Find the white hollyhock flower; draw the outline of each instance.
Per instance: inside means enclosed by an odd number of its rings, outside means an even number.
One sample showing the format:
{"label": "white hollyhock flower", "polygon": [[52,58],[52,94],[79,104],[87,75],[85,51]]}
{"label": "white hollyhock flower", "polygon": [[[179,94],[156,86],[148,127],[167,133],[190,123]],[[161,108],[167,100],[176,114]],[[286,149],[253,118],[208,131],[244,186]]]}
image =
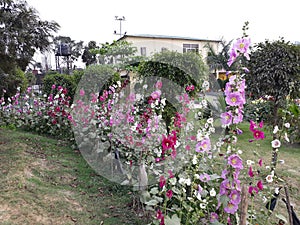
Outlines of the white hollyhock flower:
{"label": "white hollyhock flower", "polygon": [[287,128],[290,128],[290,123],[286,123],[283,125]]}
{"label": "white hollyhock flower", "polygon": [[271,142],[272,146],[272,148],[279,148],[281,146],[281,142],[277,139],[276,139]]}
{"label": "white hollyhock flower", "polygon": [[209,118],[208,120],[207,118],[207,123],[212,124],[214,120],[212,119],[214,118]]}
{"label": "white hollyhock flower", "polygon": [[290,141],[286,132],[285,131],[284,139],[288,142],[290,142]]}
{"label": "white hollyhock flower", "polygon": [[277,125],[274,127],[273,134],[276,134],[279,130],[278,126]]}
{"label": "white hollyhock flower", "polygon": [[210,196],[212,197],[216,196],[216,192],[214,188],[213,187],[210,191]]}
{"label": "white hollyhock flower", "polygon": [[273,175],[269,174],[268,176],[267,174],[266,181],[269,183],[273,182]]}

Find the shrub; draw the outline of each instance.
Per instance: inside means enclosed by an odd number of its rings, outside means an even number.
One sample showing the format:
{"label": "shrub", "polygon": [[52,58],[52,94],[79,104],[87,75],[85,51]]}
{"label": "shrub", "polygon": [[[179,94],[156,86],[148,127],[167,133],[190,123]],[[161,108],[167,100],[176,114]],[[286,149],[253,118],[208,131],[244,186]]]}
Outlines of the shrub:
{"label": "shrub", "polygon": [[273,122],[269,119],[272,118],[273,108],[273,106],[274,102],[265,98],[261,97],[261,98],[254,100],[247,100],[247,104],[245,105],[244,112],[244,116],[247,121],[253,120],[253,121],[257,120],[258,121],[263,121],[268,124],[270,124]]}
{"label": "shrub", "polygon": [[68,90],[66,94],[66,96],[68,96],[72,98],[72,100],[77,86],[75,81],[74,76],[70,75],[62,74],[49,74],[45,76],[44,81],[43,91],[48,97],[52,92],[54,88],[55,92],[52,94],[57,94],[57,90],[55,89],[53,85],[56,87],[60,86]]}
{"label": "shrub", "polygon": [[1,97],[4,93],[3,92],[3,88],[5,91],[5,97],[12,96],[17,93],[17,88],[20,87],[20,91],[22,92],[27,88],[28,84],[28,82],[22,70],[18,68],[15,68],[10,74],[6,74],[2,71],[0,71],[0,95]]}

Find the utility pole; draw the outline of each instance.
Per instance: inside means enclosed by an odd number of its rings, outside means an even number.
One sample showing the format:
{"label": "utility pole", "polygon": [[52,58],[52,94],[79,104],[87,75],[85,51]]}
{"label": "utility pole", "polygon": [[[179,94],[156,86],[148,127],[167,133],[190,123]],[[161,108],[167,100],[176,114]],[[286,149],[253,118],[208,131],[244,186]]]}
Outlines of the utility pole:
{"label": "utility pole", "polygon": [[115,16],[115,20],[118,20],[119,22],[119,32],[118,34],[115,30],[114,33],[116,35],[120,35],[120,39],[121,38],[123,34],[122,33],[122,22],[125,21],[125,17],[123,16],[121,17]]}

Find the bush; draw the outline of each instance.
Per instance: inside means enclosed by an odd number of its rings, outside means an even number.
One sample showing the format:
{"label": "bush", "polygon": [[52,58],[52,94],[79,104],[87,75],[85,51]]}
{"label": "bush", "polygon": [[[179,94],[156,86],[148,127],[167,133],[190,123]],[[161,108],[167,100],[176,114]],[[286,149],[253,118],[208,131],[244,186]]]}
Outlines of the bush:
{"label": "bush", "polygon": [[267,124],[271,124],[272,123],[271,119],[273,114],[273,108],[274,102],[261,97],[261,98],[254,100],[247,100],[247,102],[244,108],[244,114],[245,120],[249,121],[251,120],[255,121],[255,120],[259,121],[263,121]]}
{"label": "bush", "polygon": [[26,90],[27,86],[28,86],[28,82],[22,70],[18,68],[15,68],[10,74],[6,74],[2,71],[0,71],[0,96],[3,96],[3,89],[6,91],[5,96],[6,97],[12,96],[16,94],[18,86],[20,89],[21,93]]}
{"label": "bush", "polygon": [[[60,86],[66,89],[67,91],[66,96],[68,96],[72,98],[73,100],[74,95],[77,85],[75,81],[74,76],[70,75],[62,74],[47,74],[44,79],[43,93],[44,92],[48,97],[53,91],[53,84],[56,87]],[[53,94],[56,94],[57,90],[56,88],[55,91]]]}

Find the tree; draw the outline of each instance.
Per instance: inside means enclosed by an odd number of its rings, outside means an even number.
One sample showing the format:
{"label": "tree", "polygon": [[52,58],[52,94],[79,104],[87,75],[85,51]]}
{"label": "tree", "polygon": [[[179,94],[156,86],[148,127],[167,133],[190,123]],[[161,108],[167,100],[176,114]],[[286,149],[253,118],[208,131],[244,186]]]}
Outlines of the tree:
{"label": "tree", "polygon": [[82,60],[86,65],[87,66],[92,64],[96,64],[97,62],[97,54],[95,52],[91,51],[91,50],[99,48],[96,43],[95,41],[90,41],[86,47],[84,49],[82,56]]}
{"label": "tree", "polygon": [[19,67],[24,71],[31,60],[34,54],[38,50],[43,51],[48,49],[51,44],[53,33],[59,29],[59,25],[53,21],[44,21],[40,19],[36,10],[28,5],[24,0],[0,0],[0,53],[1,63],[0,67],[4,73],[11,73],[17,65]]}
{"label": "tree", "polygon": [[209,65],[210,70],[214,71],[215,74],[217,70],[221,70],[223,69],[227,71],[235,69],[233,64],[229,69],[229,67],[227,63],[230,57],[230,53],[229,52],[231,47],[232,41],[232,40],[227,43],[225,40],[222,40],[220,44],[221,44],[221,50],[218,52],[216,52],[210,44],[206,45],[207,50],[208,49],[207,61],[208,67]]}
{"label": "tree", "polygon": [[300,62],[300,55],[294,45],[284,41],[284,38],[276,41],[271,42],[267,40],[264,42],[257,44],[252,52],[248,66],[250,73],[246,75],[247,88],[253,98],[258,98],[267,95],[272,97],[274,101],[273,115],[274,117],[271,123],[276,126],[279,121],[278,114],[278,109],[285,105],[286,98],[289,94],[293,94],[296,83],[299,82]]}
{"label": "tree", "polygon": [[99,55],[99,63],[102,64],[112,64],[114,68],[118,70],[118,71],[123,70],[127,68],[131,65],[135,64],[143,59],[143,57],[138,56],[134,56],[137,51],[136,47],[132,46],[132,44],[126,41],[122,40],[120,41],[115,41],[111,44],[108,43],[102,44],[101,48],[95,49],[91,52]]}

